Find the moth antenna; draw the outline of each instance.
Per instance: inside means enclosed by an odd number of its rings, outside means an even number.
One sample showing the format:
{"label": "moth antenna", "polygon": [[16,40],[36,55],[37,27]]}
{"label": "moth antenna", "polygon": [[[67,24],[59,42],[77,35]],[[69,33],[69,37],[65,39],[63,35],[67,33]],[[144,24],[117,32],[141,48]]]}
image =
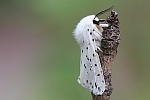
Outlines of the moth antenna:
{"label": "moth antenna", "polygon": [[102,11],[95,15],[94,19],[99,16],[109,11],[114,8],[114,5],[109,8],[103,11]]}
{"label": "moth antenna", "polygon": [[93,20],[93,24],[99,25],[100,20],[98,21],[94,20],[95,18],[109,11],[114,8],[114,5],[109,8],[100,12],[97,14],[95,16]]}

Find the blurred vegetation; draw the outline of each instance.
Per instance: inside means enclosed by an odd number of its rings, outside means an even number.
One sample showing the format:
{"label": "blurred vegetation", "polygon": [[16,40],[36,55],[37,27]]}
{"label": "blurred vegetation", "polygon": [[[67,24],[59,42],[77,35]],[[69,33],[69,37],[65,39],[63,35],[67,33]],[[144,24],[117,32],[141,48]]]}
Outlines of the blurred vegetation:
{"label": "blurred vegetation", "polygon": [[[149,30],[150,16],[150,5],[149,7],[150,1],[148,0],[125,0],[123,1],[115,0],[54,0],[4,0],[0,1],[1,21],[1,27],[5,22],[5,27],[9,26],[10,23],[15,26],[19,26],[28,31],[31,31],[24,34],[34,37],[36,41],[36,45],[33,54],[29,57],[31,65],[35,67],[30,68],[33,84],[29,87],[34,87],[31,89],[32,93],[28,98],[29,93],[24,97],[30,100],[91,100],[91,96],[89,92],[85,89],[80,86],[76,81],[79,74],[79,64],[80,54],[79,47],[73,37],[72,33],[77,23],[84,17],[91,14],[95,14],[113,5],[115,5],[114,9],[118,11],[119,15],[121,31],[121,44],[119,45],[118,54],[114,62],[113,69],[113,78],[114,90],[112,95],[111,100],[121,99],[122,100],[146,100],[150,99],[149,91],[150,89],[150,80],[149,76],[150,66],[150,38]],[[106,13],[102,18],[106,18],[110,13]],[[13,100],[18,100],[17,97]],[[5,33],[0,33],[1,35]],[[8,35],[12,33],[8,33]]]}

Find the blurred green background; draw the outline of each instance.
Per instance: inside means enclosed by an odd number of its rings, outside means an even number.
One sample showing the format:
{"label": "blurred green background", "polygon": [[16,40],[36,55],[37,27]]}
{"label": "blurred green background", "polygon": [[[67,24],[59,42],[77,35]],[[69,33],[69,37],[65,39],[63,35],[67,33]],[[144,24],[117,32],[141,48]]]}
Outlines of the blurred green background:
{"label": "blurred green background", "polygon": [[[88,0],[1,0],[0,3],[0,100],[92,100],[89,92],[78,84],[77,80],[79,73],[79,68],[80,50],[78,45],[72,35],[72,33],[77,23],[84,17],[91,14],[95,14],[113,5],[115,5],[114,9],[118,11],[119,15],[121,31],[121,44],[119,45],[118,52],[117,56],[113,64],[113,79],[112,79],[114,87],[113,93],[110,100],[150,100],[150,77],[149,79],[150,73],[150,35],[149,31],[150,15],[150,0]],[[110,13],[106,13],[102,18],[106,18]]]}

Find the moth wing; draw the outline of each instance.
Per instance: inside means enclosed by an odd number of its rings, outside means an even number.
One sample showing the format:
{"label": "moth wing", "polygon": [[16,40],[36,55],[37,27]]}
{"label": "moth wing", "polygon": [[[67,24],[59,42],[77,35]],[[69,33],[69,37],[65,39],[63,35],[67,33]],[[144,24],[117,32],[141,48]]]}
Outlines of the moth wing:
{"label": "moth wing", "polygon": [[99,56],[96,51],[98,49],[99,49],[97,45],[96,46],[95,36],[96,36],[94,32],[92,30],[94,29],[87,29],[85,37],[86,40],[83,40],[83,44],[80,46],[81,50],[81,54],[80,69],[80,74],[78,80],[78,81],[82,86],[86,88],[92,92],[96,95],[100,95],[104,92],[105,88],[105,83],[100,61]]}

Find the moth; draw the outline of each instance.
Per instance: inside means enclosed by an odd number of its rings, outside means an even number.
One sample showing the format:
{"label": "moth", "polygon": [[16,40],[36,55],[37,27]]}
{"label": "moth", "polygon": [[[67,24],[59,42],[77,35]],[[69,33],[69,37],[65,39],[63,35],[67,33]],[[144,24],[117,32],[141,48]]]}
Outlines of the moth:
{"label": "moth", "polygon": [[81,19],[81,20],[77,25],[73,33],[74,37],[79,45],[81,50],[80,65],[80,74],[78,79],[78,83],[82,85],[83,87],[87,89],[91,92],[96,95],[102,95],[105,90],[105,82],[102,67],[101,69],[101,64],[98,52],[102,50],[100,49],[102,37],[103,27],[107,27],[110,25],[106,24],[101,24],[101,22],[105,20],[101,19],[98,19],[98,15],[99,16],[112,9],[113,7],[113,6],[109,8],[103,11],[102,11],[95,15],[90,15]]}

